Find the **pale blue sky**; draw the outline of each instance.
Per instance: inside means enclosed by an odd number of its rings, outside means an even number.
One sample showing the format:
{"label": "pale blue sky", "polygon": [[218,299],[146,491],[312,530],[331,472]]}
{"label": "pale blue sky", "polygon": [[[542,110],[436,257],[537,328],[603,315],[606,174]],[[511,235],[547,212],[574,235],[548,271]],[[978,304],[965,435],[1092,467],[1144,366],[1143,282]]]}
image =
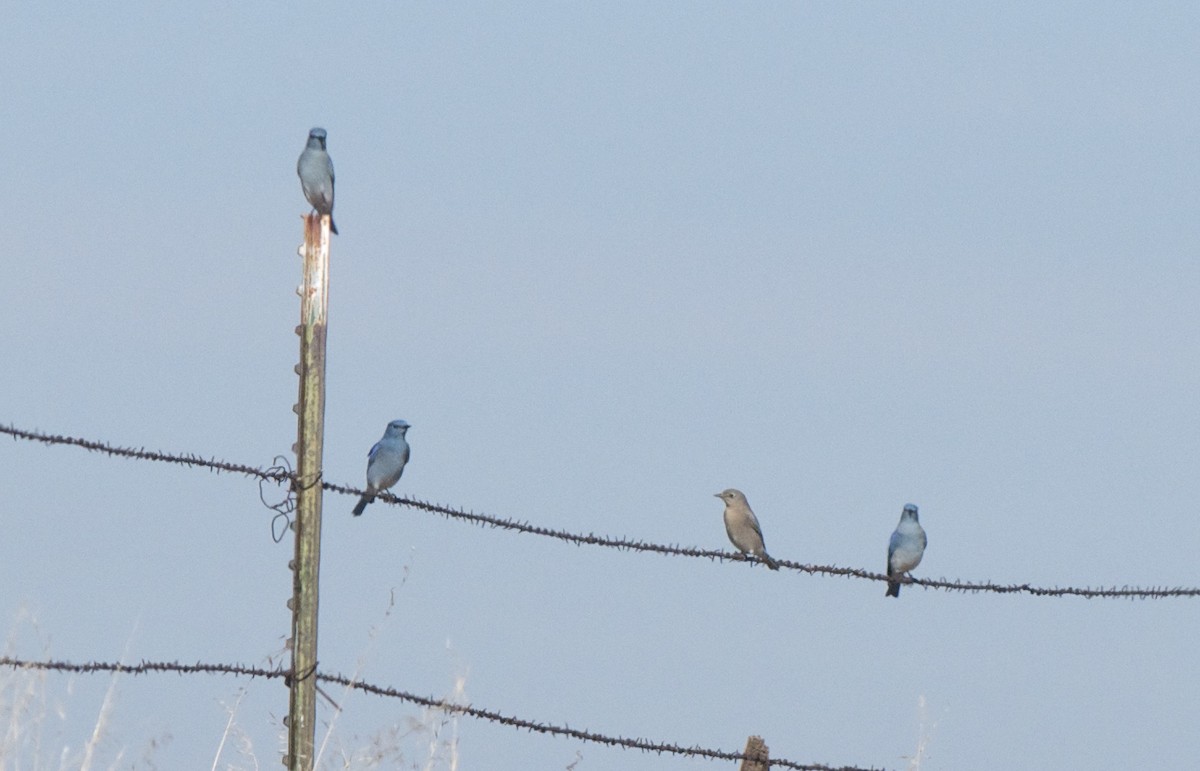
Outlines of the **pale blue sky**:
{"label": "pale blue sky", "polygon": [[[0,290],[0,423],[265,466],[293,444],[302,197],[294,166],[310,126],[326,127],[338,177],[330,314],[325,478],[361,485],[367,450],[390,418],[408,419],[413,455],[397,493],[571,530],[726,549],[718,490],[744,489],[776,558],[879,570],[903,503],[919,503],[930,546],[917,575],[1047,585],[1197,585],[1200,253],[1200,10],[1192,3],[784,3],[424,4],[420,3],[13,5],[0,31],[8,279]],[[903,768],[924,735],[923,769],[1183,767],[1199,755],[1195,599],[1134,602],[955,594],[911,588],[886,601],[882,584],[563,545],[378,505],[352,520],[352,498],[326,497],[320,664],[419,694],[450,695],[461,675],[468,701],[523,717],[604,732],[736,750],[752,732],[792,761]],[[244,479],[2,440],[6,498],[0,554],[0,617],[19,656],[266,663],[287,637],[291,544],[273,544],[255,483]],[[210,768],[239,689],[247,690],[234,718],[251,749],[225,749],[217,768],[276,767],[287,694],[279,683],[157,676],[119,679],[96,767]],[[584,745],[463,719],[457,723],[460,769],[575,769],[679,769],[714,765]],[[110,679],[49,676],[41,751],[20,750],[22,766],[58,767],[62,746],[78,749],[90,734]],[[401,703],[347,695],[331,741],[350,755],[419,714]],[[429,736],[393,741],[413,767],[423,767]]]}

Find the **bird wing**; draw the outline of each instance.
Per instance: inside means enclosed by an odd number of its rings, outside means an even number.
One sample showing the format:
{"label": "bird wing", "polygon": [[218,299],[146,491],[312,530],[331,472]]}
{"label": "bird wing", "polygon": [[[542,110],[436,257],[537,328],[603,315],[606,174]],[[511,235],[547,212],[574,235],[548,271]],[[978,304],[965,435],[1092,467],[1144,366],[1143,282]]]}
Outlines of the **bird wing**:
{"label": "bird wing", "polygon": [[902,537],[898,530],[893,532],[890,538],[888,552],[888,572],[891,573],[891,563],[893,555],[899,546]]}
{"label": "bird wing", "polygon": [[753,511],[747,510],[749,524],[751,525],[754,531],[758,534],[760,541],[764,540],[760,524],[756,516]]}

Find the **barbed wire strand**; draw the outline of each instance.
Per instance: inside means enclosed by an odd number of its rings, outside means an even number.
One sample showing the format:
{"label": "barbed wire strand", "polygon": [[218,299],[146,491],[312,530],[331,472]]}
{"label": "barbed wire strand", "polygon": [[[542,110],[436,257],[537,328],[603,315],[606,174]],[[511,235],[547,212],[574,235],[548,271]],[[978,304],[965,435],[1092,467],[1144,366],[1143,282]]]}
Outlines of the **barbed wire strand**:
{"label": "barbed wire strand", "polygon": [[[395,688],[377,685],[340,675],[315,672],[313,676],[319,681],[338,685],[381,697],[396,699],[427,708],[442,710],[532,732],[567,737],[617,748],[718,760],[737,761],[747,758],[744,753],[635,738],[608,735],[506,715],[496,711],[413,694]],[[16,669],[63,672],[77,674],[116,673],[137,675],[156,673],[197,674],[228,674],[241,677],[290,680],[293,676],[291,669],[277,668],[270,669],[233,664],[198,662],[194,664],[157,661],[142,661],[136,664],[91,661],[82,663],[57,660],[28,660],[5,656],[0,658],[0,666]],[[781,758],[771,758],[769,766],[803,771],[881,771],[877,769],[854,766],[831,766],[823,764],[805,764]]]}
{"label": "barbed wire strand", "polygon": [[[578,545],[598,546],[620,550],[707,559],[720,562],[744,560],[742,556],[732,552],[639,541],[632,539],[571,532],[410,498],[401,498],[388,493],[378,493],[377,500],[390,504],[416,509],[481,526],[551,538]],[[1042,597],[1080,597],[1090,599],[1152,599],[1200,597],[1200,587],[1166,586],[1141,587],[1128,585],[1107,587],[1039,586],[1028,584],[1000,584],[989,581],[966,581],[941,578],[909,578],[906,583],[924,588],[973,593],[1019,594]],[[49,434],[0,425],[0,434],[8,434],[14,438],[48,444],[76,446],[113,456],[177,464],[239,474],[280,484],[293,481],[293,474],[277,466],[267,470],[244,464],[230,463],[193,454],[173,454],[114,446],[100,441]],[[881,582],[889,580],[885,574],[856,568],[809,564],[780,559],[779,566],[807,574],[852,578]],[[322,481],[323,490],[356,497],[363,494],[363,489]]]}

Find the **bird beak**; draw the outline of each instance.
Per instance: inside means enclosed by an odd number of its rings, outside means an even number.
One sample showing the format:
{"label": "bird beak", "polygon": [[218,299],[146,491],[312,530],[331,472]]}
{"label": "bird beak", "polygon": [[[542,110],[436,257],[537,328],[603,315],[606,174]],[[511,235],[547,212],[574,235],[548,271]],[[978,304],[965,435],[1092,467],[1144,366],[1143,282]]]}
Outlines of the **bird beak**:
{"label": "bird beak", "polygon": [[717,493],[719,494],[714,494],[713,497],[717,497],[720,498],[722,497],[721,494]]}

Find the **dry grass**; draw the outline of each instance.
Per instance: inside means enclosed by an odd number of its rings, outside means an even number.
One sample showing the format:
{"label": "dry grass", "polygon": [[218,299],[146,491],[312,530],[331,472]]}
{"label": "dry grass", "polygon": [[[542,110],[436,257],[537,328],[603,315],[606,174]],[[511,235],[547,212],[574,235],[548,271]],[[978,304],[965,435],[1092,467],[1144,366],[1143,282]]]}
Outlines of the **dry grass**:
{"label": "dry grass", "polygon": [[[90,732],[79,748],[73,748],[65,736],[67,713],[65,705],[57,700],[51,702],[47,679],[52,675],[45,671],[8,669],[0,673],[0,723],[5,727],[0,738],[0,771],[18,771],[23,768],[91,771],[95,765],[97,754],[105,737],[114,710],[117,676],[112,677],[95,721]],[[31,614],[22,609],[6,641],[5,654],[12,655],[23,632],[28,632],[36,640],[43,657],[49,657],[50,651],[47,639]],[[124,759],[122,750],[117,752],[108,768],[114,768]],[[74,677],[68,677],[66,687],[68,697],[74,690]]]}
{"label": "dry grass", "polygon": [[[121,675],[112,675],[89,731],[79,738],[78,720],[68,721],[68,706],[74,704],[76,677],[44,670],[0,669],[0,771],[91,771],[125,769],[156,769],[159,762],[168,767],[195,766],[200,764],[175,758],[163,759],[172,738],[169,732],[146,741],[141,752],[132,752],[112,735],[113,720],[119,708],[118,687]],[[339,731],[344,706],[362,695],[347,688],[333,698],[327,693],[317,709],[325,714],[318,740],[317,768],[323,771],[406,768],[416,771],[459,771],[459,716],[444,709],[426,709],[363,735]],[[223,711],[224,727],[214,743],[211,771],[256,771],[279,768],[279,759],[286,749],[287,738],[280,715],[269,716],[276,728],[276,746],[265,751],[255,746],[249,732],[243,727],[245,698],[251,685],[237,687],[218,707]],[[31,636],[40,658],[52,658],[48,639],[31,614],[22,610],[11,629],[4,654],[29,653]],[[369,629],[366,648],[358,658],[354,678],[363,677],[384,628],[394,618],[398,587],[391,589],[381,622]],[[457,675],[445,703],[466,703],[466,675]],[[285,648],[265,657],[268,666],[274,666],[288,654]],[[250,723],[261,724],[263,716],[255,715]]]}
{"label": "dry grass", "polygon": [[[407,716],[400,721],[380,728],[366,736],[341,736],[336,729],[343,711],[341,705],[363,696],[346,686],[336,697],[326,696],[323,703],[330,708],[332,714],[324,722],[324,735],[318,737],[319,744],[315,766],[323,771],[386,768],[405,768],[417,771],[459,771],[458,715],[442,709],[424,709],[416,716]],[[382,632],[394,618],[397,592],[407,580],[411,566],[403,566],[401,585],[391,589],[381,622],[369,628],[367,646],[359,656],[351,679],[357,681],[362,678],[375,651]],[[453,691],[443,701],[448,704],[467,703],[465,690],[466,675],[456,675]]]}
{"label": "dry grass", "polygon": [[936,719],[931,721],[928,712],[927,704],[924,694],[918,698],[919,735],[916,749],[913,755],[907,758],[908,762],[908,771],[919,771],[922,763],[928,756],[929,747],[932,742],[934,732],[937,727]]}

